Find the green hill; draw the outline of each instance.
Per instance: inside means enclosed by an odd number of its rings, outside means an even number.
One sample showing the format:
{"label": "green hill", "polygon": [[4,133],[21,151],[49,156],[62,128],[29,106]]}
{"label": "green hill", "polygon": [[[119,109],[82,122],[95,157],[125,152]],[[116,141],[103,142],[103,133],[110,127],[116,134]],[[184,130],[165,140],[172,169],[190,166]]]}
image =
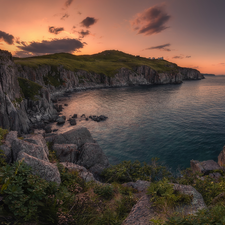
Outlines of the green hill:
{"label": "green hill", "polygon": [[160,60],[156,59],[152,60],[142,57],[131,55],[120,51],[114,50],[108,50],[97,54],[89,55],[74,55],[67,53],[59,53],[40,56],[31,57],[27,58],[14,58],[14,63],[35,68],[42,65],[49,65],[54,66],[63,65],[65,69],[73,71],[83,70],[100,74],[104,74],[108,76],[111,76],[115,74],[117,70],[123,67],[130,69],[132,69],[137,66],[145,65],[150,67],[158,72],[173,71],[177,69],[177,65],[173,63],[169,62],[165,60]]}

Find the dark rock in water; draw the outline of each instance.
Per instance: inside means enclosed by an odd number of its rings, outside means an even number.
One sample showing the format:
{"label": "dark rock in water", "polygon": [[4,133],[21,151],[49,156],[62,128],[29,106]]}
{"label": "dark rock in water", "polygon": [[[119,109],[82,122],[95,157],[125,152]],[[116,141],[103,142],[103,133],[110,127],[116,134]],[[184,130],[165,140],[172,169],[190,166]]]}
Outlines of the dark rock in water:
{"label": "dark rock in water", "polygon": [[73,118],[72,118],[69,120],[70,124],[71,125],[76,125],[76,120]]}
{"label": "dark rock in water", "polygon": [[107,117],[103,115],[99,115],[101,116],[92,115],[94,116],[90,116],[88,117],[94,121],[98,122],[103,121],[104,121],[109,117]]}
{"label": "dark rock in water", "polygon": [[63,119],[66,120],[66,116],[62,116]]}
{"label": "dark rock in water", "polygon": [[221,152],[218,157],[218,164],[222,167],[224,164],[225,166],[225,146],[224,146],[222,151]]}
{"label": "dark rock in water", "polygon": [[211,171],[220,169],[220,167],[218,163],[217,163],[213,160],[209,160],[200,162],[196,160],[191,160],[190,162],[192,170],[194,171],[192,172],[199,172],[205,174],[203,175],[208,175]]}
{"label": "dark rock in water", "polygon": [[64,104],[64,106],[68,106],[68,104]]}
{"label": "dark rock in water", "polygon": [[85,114],[83,114],[80,116],[85,118]]}
{"label": "dark rock in water", "polygon": [[58,108],[60,112],[61,112],[63,108],[62,105],[59,105]]}
{"label": "dark rock in water", "polygon": [[75,114],[71,117],[73,118],[77,118],[77,114]]}
{"label": "dark rock in water", "polygon": [[86,122],[87,121],[90,119],[86,118]]}
{"label": "dark rock in water", "polygon": [[103,116],[105,115],[100,115],[99,118],[103,121],[107,119],[109,117]]}
{"label": "dark rock in water", "polygon": [[58,129],[53,129],[53,133],[54,132],[58,131]]}
{"label": "dark rock in water", "polygon": [[50,125],[46,125],[48,126],[44,127],[45,132],[47,133],[51,133],[52,131],[51,126]]}
{"label": "dark rock in water", "polygon": [[62,117],[60,117],[56,120],[57,124],[57,125],[62,124],[66,123],[65,122],[65,119]]}

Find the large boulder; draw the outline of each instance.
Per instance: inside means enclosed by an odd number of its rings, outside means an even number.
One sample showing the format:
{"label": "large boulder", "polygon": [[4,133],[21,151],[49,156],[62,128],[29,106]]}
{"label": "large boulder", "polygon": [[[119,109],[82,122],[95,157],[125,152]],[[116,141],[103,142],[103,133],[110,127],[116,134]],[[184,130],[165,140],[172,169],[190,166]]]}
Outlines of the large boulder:
{"label": "large boulder", "polygon": [[57,157],[58,158],[60,162],[69,162],[73,163],[77,161],[78,152],[77,147],[77,145],[75,144],[55,144],[53,145],[53,149],[56,153]]}
{"label": "large boulder", "polygon": [[205,174],[203,175],[207,175],[214,170],[216,170],[221,169],[218,163],[213,160],[209,160],[200,162],[196,160],[191,160],[191,162],[190,160],[191,168],[193,171],[194,172],[199,172]]}
{"label": "large boulder", "polygon": [[61,134],[55,136],[54,140],[53,140],[55,144],[75,144],[79,147],[78,148],[85,144],[86,143],[93,143],[95,142],[92,137],[88,129],[84,127],[80,127],[82,128],[73,129]]}
{"label": "large boulder", "polygon": [[61,182],[60,174],[58,170],[57,166],[43,160],[39,159],[27,154],[27,153],[21,151],[21,152],[18,153],[17,161],[23,160],[26,164],[32,167],[32,170],[34,174],[38,175],[42,178],[48,181],[57,182],[55,183],[60,184]]}
{"label": "large boulder", "polygon": [[92,181],[96,182],[97,183],[101,183],[95,179],[92,173],[88,171],[85,167],[75,164],[66,162],[61,162],[63,163],[59,163],[61,164],[65,167],[70,171],[74,171],[78,172],[79,176],[85,181],[87,182]]}
{"label": "large boulder", "polygon": [[186,214],[184,215],[195,214],[200,210],[205,209],[207,209],[207,207],[201,194],[193,187],[189,185],[187,185],[173,184],[173,186],[174,190],[178,191],[182,193],[193,197],[191,203],[187,205],[182,205],[176,208],[176,212]]}
{"label": "large boulder", "polygon": [[218,163],[221,167],[225,165],[225,146],[224,146],[222,151],[221,152],[218,157]]}
{"label": "large boulder", "polygon": [[154,215],[154,211],[151,205],[149,196],[145,195],[144,196],[139,199],[139,200],[133,207],[127,218],[123,221],[122,225],[146,225],[150,224],[150,220]]}
{"label": "large boulder", "polygon": [[95,175],[100,175],[103,171],[103,170],[109,166],[108,158],[106,156],[100,147],[97,143],[86,143],[82,146],[80,155],[78,160],[77,163],[78,164],[88,169]]}
{"label": "large boulder", "polygon": [[48,148],[47,148],[45,140],[42,135],[28,135],[26,140],[26,138],[19,139],[17,136],[17,131],[11,131],[7,134],[6,139],[7,146],[11,147],[12,155],[12,162],[16,161],[18,156],[18,153],[22,151],[25,152],[30,155],[39,159],[49,162],[48,157]]}

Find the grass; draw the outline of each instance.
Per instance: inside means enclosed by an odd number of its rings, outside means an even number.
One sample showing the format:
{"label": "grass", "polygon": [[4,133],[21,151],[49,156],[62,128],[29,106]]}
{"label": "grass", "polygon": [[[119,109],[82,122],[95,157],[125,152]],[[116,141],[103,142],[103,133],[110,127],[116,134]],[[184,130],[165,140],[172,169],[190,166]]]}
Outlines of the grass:
{"label": "grass", "polygon": [[27,58],[14,58],[14,62],[19,65],[31,67],[36,68],[43,65],[49,65],[54,66],[63,65],[64,68],[71,71],[75,71],[84,70],[88,72],[100,74],[104,74],[108,76],[113,76],[119,69],[123,67],[131,70],[138,66],[146,65],[150,67],[158,72],[176,71],[177,65],[173,63],[169,62],[165,60],[157,60],[159,59],[152,60],[142,57],[138,57],[115,50],[108,50],[97,54],[89,55],[80,55],[78,56],[67,53],[59,53],[40,56],[31,57]]}

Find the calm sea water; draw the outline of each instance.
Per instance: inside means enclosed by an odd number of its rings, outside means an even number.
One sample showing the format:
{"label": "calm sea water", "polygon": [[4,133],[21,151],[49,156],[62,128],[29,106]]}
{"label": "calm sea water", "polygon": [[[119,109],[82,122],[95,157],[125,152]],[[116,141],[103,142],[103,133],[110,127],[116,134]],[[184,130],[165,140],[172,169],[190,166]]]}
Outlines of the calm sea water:
{"label": "calm sea water", "polygon": [[[108,157],[111,164],[115,164],[125,160],[139,160],[142,162],[150,162],[151,158],[156,157],[160,158],[160,162],[164,163],[173,170],[180,168],[185,168],[190,166],[190,159],[201,160],[207,160],[211,159],[216,160],[225,143],[225,78],[221,77],[206,77],[206,79],[198,81],[186,81],[180,85],[168,85],[141,87],[113,88],[108,89],[92,90],[75,93],[63,103],[68,103],[69,106],[64,108],[63,115],[68,116],[77,113],[79,117],[83,114],[87,116],[92,115],[104,115],[109,117],[105,122],[83,121],[78,121],[77,127],[84,126],[88,128],[94,138],[99,144]],[[67,122],[59,131],[65,131],[73,128]]]}

